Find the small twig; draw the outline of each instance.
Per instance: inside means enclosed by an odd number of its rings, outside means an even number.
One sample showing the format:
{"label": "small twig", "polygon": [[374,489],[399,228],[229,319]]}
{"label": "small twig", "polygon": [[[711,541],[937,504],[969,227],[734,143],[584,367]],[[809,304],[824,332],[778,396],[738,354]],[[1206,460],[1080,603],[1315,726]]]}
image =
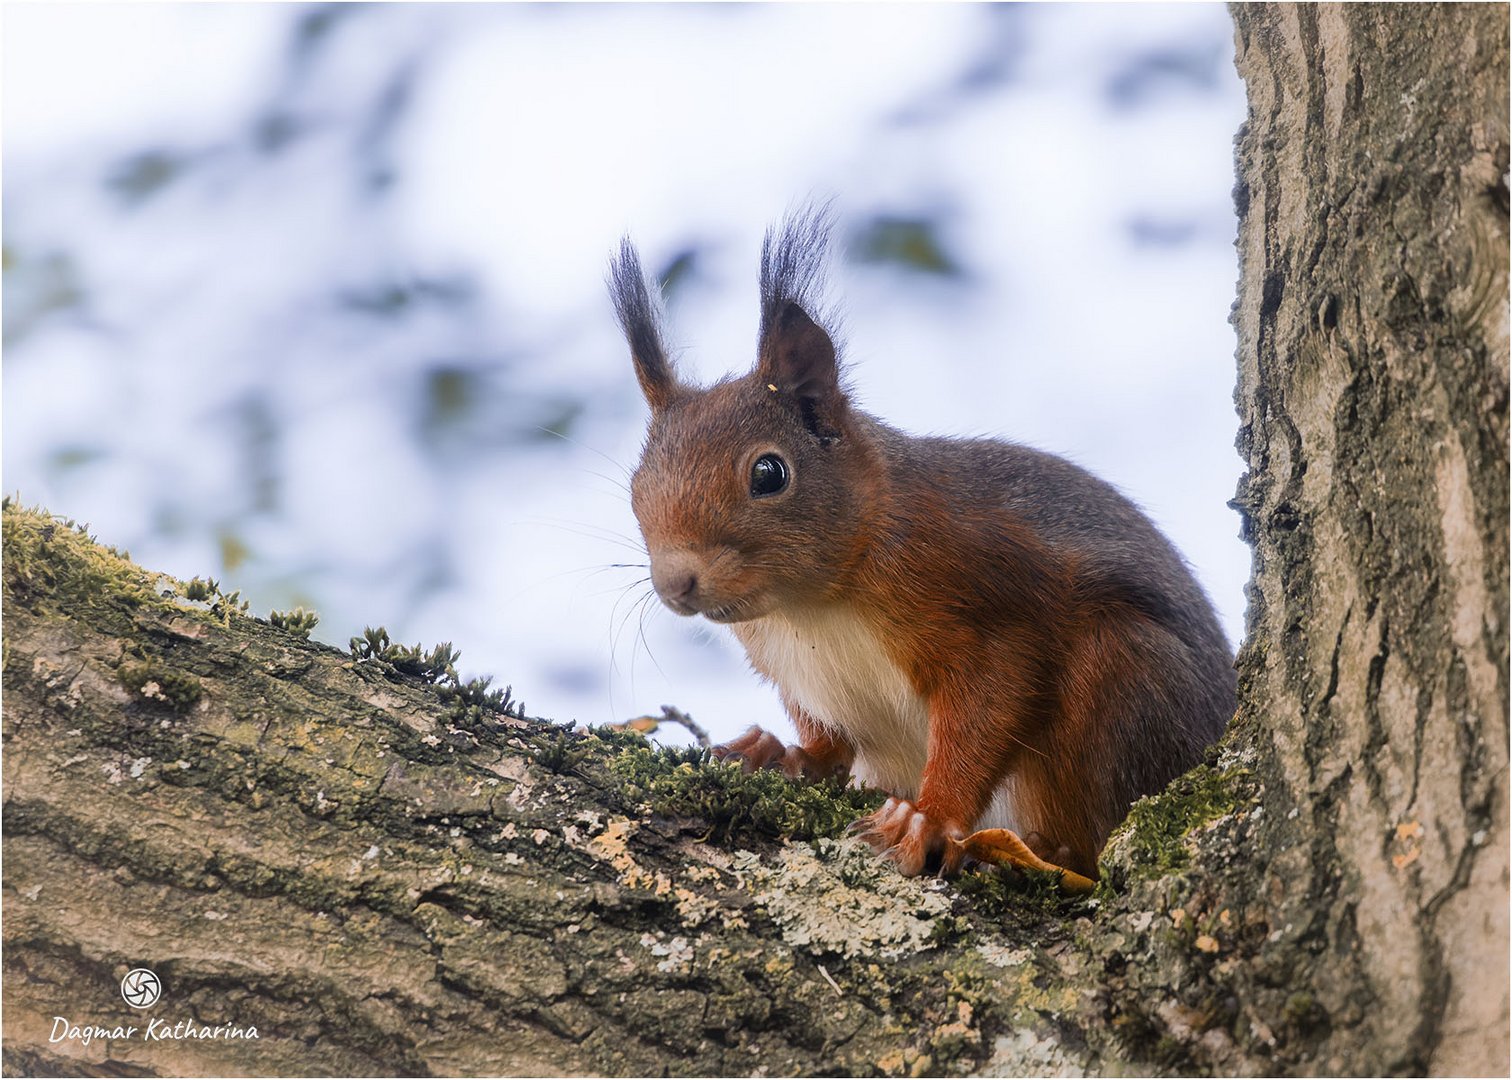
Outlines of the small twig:
{"label": "small twig", "polygon": [[843,997],[844,995],[840,987],[827,970],[823,964],[817,964],[818,970],[828,984],[833,988],[837,995]]}
{"label": "small twig", "polygon": [[700,746],[707,748],[711,746],[710,735],[687,714],[674,706],[668,705],[662,705],[663,721],[681,725],[693,734]]}

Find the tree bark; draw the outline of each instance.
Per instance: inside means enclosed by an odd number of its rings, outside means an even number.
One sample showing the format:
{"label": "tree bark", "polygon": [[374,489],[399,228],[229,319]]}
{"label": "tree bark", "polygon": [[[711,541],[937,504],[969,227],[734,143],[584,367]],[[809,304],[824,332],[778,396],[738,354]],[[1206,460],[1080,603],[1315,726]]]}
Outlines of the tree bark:
{"label": "tree bark", "polygon": [[[1251,113],[1239,142],[1239,410],[1247,472],[1236,501],[1256,553],[1237,721],[1207,763],[1136,807],[1103,856],[1104,883],[1091,901],[1061,900],[1044,881],[971,876],[954,883],[904,880],[837,833],[859,797],[651,752],[629,734],[570,732],[494,708],[396,654],[358,659],[240,614],[226,598],[149,574],[47,515],[8,506],[4,515],[4,1061],[7,1072],[83,1074],[657,1074],[1506,1073],[1508,902],[1507,13],[1505,7],[1242,7],[1233,13]],[[235,1025],[259,1038],[55,1038],[57,1016],[76,1026]],[[162,1001],[139,1012],[124,1003],[118,984],[136,966],[162,978]]]}
{"label": "tree bark", "polygon": [[[1065,950],[1077,910],[1041,892],[1003,899],[994,879],[975,900],[941,881],[901,879],[858,842],[824,839],[857,815],[860,795],[653,754],[637,735],[576,733],[488,708],[469,708],[378,657],[361,660],[237,613],[233,602],[145,572],[45,513],[5,509],[4,1055],[8,1073],[126,1075],[960,1073],[984,1064],[1010,1034],[1032,1050],[1042,1042],[1038,1009],[1075,1002],[1049,949]],[[146,1039],[151,1019],[257,1030],[257,1038]],[[118,985],[136,967],[152,969],[164,987],[157,1007],[133,1012]],[[66,1026],[140,1029],[113,1039],[53,1038]]]}
{"label": "tree bark", "polygon": [[1285,823],[1267,837],[1262,893],[1277,898],[1271,923],[1300,960],[1292,972],[1316,1009],[1315,1063],[1326,1071],[1506,1074],[1508,1067],[1508,454],[1508,25],[1505,5],[1346,5],[1235,7],[1239,68],[1249,89],[1249,119],[1239,141],[1241,288],[1233,319],[1239,334],[1240,447],[1249,467],[1236,501],[1255,549],[1240,721],[1266,779],[1265,814]]}

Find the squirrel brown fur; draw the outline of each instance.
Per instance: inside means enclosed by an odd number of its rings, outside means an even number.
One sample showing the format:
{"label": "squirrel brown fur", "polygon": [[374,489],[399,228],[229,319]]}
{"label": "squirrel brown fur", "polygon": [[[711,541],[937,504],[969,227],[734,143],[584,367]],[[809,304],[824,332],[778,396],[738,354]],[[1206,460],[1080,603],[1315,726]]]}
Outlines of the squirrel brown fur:
{"label": "squirrel brown fur", "polygon": [[825,211],[807,208],[767,234],[762,255],[757,363],[750,373],[698,389],[679,379],[670,360],[657,305],[628,239],[611,265],[609,285],[652,418],[631,491],[657,594],[674,611],[730,625],[757,672],[774,683],[800,738],[792,748],[757,727],[714,753],[808,777],[851,774],[893,796],[859,826],[906,874],[960,867],[960,839],[977,828],[1011,827],[1043,858],[1093,878],[1102,844],[1133,803],[1199,762],[1234,710],[1235,680],[1231,654],[1210,602],[1177,551],[1140,510],[1113,487],[1064,459],[1002,440],[910,436],[855,408],[844,386],[835,340],[818,305],[829,223]]}

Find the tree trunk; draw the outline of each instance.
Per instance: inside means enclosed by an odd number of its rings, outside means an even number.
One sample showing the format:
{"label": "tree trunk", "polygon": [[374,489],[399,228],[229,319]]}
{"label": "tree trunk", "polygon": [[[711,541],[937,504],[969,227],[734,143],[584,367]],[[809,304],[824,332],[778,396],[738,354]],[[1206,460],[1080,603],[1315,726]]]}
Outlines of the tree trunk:
{"label": "tree trunk", "polygon": [[[153,577],[49,516],[8,506],[4,515],[4,1066],[9,1073],[250,1074],[1239,1073],[1507,1072],[1507,15],[1505,7],[1238,7],[1238,56],[1252,104],[1240,145],[1239,441],[1250,466],[1237,500],[1256,553],[1238,719],[1209,762],[1138,806],[1104,853],[1104,882],[1092,901],[1062,900],[1046,882],[972,874],[952,884],[902,879],[838,833],[863,797],[652,752],[632,734],[566,732],[456,683],[444,661],[369,644],[360,660],[243,615],[218,591]],[[119,985],[134,967],[159,976],[162,1000],[133,1011]],[[188,1019],[204,1037],[152,1038]]]}
{"label": "tree trunk", "polygon": [[1249,88],[1249,120],[1239,142],[1241,287],[1238,301],[1240,446],[1249,467],[1236,501],[1256,549],[1239,721],[1266,778],[1265,813],[1284,822],[1267,839],[1262,891],[1276,903],[1271,922],[1298,960],[1291,973],[1316,1013],[1316,1067],[1329,1071],[1507,1074],[1508,1064],[1508,186],[1508,26],[1506,5],[1341,5],[1235,7],[1239,68]]}

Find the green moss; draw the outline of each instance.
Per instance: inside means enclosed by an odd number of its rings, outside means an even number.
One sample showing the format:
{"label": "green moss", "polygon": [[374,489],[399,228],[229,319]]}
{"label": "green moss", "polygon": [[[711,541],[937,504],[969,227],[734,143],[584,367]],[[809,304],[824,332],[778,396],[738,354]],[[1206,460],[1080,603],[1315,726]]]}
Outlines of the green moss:
{"label": "green moss", "polygon": [[1067,893],[1060,888],[1058,872],[1029,869],[981,866],[961,874],[956,880],[957,891],[972,900],[974,909],[983,916],[1004,916],[1010,914],[1039,914],[1048,916],[1071,917],[1084,911],[1088,905],[1088,897]]}
{"label": "green moss", "polygon": [[595,748],[584,737],[577,735],[568,727],[559,728],[532,740],[531,754],[536,764],[550,772],[564,775],[572,773],[588,758]]}
{"label": "green moss", "polygon": [[[623,751],[635,749],[645,749],[651,746],[645,735],[639,732],[616,726],[592,726],[587,729],[587,737],[596,740],[602,747],[608,760]],[[700,756],[695,749],[681,752],[693,759]]]}
{"label": "green moss", "polygon": [[710,824],[710,838],[722,842],[742,837],[808,839],[835,836],[859,817],[880,805],[884,797],[877,791],[852,788],[834,780],[818,782],[792,781],[776,770],[745,771],[739,764],[714,762],[705,749],[654,750],[644,745],[627,747],[609,762],[610,772],[622,781],[631,795],[649,802],[654,811],[665,816],[698,818]]}
{"label": "green moss", "polygon": [[1248,801],[1249,770],[1241,768],[1223,770],[1211,764],[1202,764],[1172,782],[1162,793],[1137,800],[1123,824],[1111,836],[1104,858],[1105,864],[1117,864],[1116,878],[1155,878],[1186,868],[1192,855],[1188,839],[1194,832],[1232,812]]}
{"label": "green moss", "polygon": [[320,619],[316,612],[306,612],[302,607],[298,607],[292,612],[271,611],[268,620],[270,624],[303,639],[308,640],[313,629]]}
{"label": "green moss", "polygon": [[362,635],[350,638],[350,652],[354,659],[383,661],[404,674],[419,678],[428,683],[446,682],[456,685],[459,680],[454,666],[460,655],[449,642],[440,643],[427,652],[420,645],[406,646],[392,642],[385,628],[367,627]]}
{"label": "green moss", "polygon": [[214,578],[204,579],[197,576],[183,586],[180,592],[185,599],[197,602],[206,602],[210,604],[210,612],[224,625],[229,625],[231,614],[246,614],[250,604],[241,598],[239,590],[227,594],[222,591],[218,582]]}
{"label": "green moss", "polygon": [[135,615],[146,607],[185,613],[184,600],[210,603],[208,614],[225,626],[233,614],[244,614],[248,605],[237,592],[224,594],[214,580],[196,578],[186,583],[165,575],[150,574],[131,562],[128,553],[100,544],[88,531],[87,526],[6,500],[3,510],[4,571],[3,586],[5,600],[34,612],[63,612],[120,633],[128,629]]}
{"label": "green moss", "polygon": [[154,587],[157,579],[134,565],[124,553],[97,543],[85,526],[7,501],[3,511],[3,589],[6,602],[30,610],[68,610],[103,617],[108,625],[119,629],[123,617],[144,604],[164,604]]}
{"label": "green moss", "polygon": [[1328,1022],[1327,1014],[1311,993],[1299,991],[1291,994],[1284,1003],[1282,1012],[1287,1023],[1301,1035],[1306,1036],[1326,1029]]}
{"label": "green moss", "polygon": [[419,679],[438,688],[438,696],[445,707],[441,719],[447,724],[462,729],[476,730],[489,719],[489,714],[499,714],[523,720],[525,716],[523,703],[513,700],[511,686],[502,690],[490,689],[491,676],[462,682],[454,666],[461,654],[448,642],[443,642],[426,651],[420,645],[404,646],[391,641],[385,627],[367,627],[362,635],[352,637],[349,642],[350,652],[354,659],[381,663],[397,673]]}
{"label": "green moss", "polygon": [[118,675],[123,685],[141,697],[164,704],[177,712],[185,712],[198,701],[202,693],[202,687],[194,677],[150,662],[129,662],[118,668]]}
{"label": "green moss", "polygon": [[459,679],[441,683],[438,687],[438,697],[447,706],[443,715],[446,722],[460,728],[475,729],[486,722],[493,713],[524,720],[525,716],[523,703],[515,701],[512,696],[512,685],[501,689],[490,689],[492,677],[481,677],[464,683]]}

